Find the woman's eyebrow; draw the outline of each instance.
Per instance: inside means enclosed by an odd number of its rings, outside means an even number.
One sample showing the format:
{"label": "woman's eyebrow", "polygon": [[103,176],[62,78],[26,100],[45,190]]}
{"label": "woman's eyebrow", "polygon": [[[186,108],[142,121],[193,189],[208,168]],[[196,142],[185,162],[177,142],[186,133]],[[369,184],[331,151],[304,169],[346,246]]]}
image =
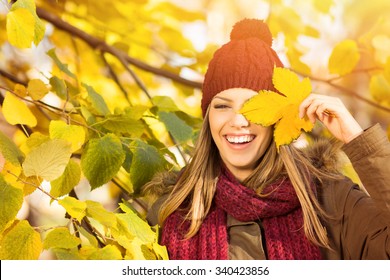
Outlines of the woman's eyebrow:
{"label": "woman's eyebrow", "polygon": [[228,98],[219,96],[216,96],[212,99],[214,99],[218,98],[228,102],[232,102],[232,100]]}

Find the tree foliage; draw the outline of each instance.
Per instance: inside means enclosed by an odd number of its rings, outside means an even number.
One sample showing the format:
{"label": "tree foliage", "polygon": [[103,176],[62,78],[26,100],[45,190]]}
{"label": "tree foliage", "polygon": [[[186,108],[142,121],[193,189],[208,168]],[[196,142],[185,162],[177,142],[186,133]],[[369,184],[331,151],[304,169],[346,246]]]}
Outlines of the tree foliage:
{"label": "tree foliage", "polygon": [[[2,119],[0,137],[0,259],[42,259],[46,251],[58,259],[167,259],[165,247],[158,245],[158,230],[145,222],[146,205],[153,200],[140,196],[140,189],[157,171],[178,170],[188,161],[201,124],[199,101],[202,76],[217,44],[211,42],[200,49],[193,44],[200,35],[186,31],[186,27],[203,26],[227,36],[232,23],[244,17],[258,17],[260,11],[267,10],[266,20],[275,38],[275,47],[281,55],[287,67],[298,75],[309,77],[316,92],[340,96],[349,102],[354,114],[366,123],[379,122],[386,127],[390,125],[390,16],[390,5],[387,0],[372,0],[369,7],[361,0],[339,1],[329,0],[255,1],[244,8],[241,1],[200,1],[191,9],[163,0],[110,1],[66,0],[1,0],[0,17],[1,30],[0,98]],[[32,198],[38,194],[47,199],[37,207]],[[102,189],[106,190],[106,200],[93,196]],[[51,213],[58,211],[61,217],[53,222]]]}

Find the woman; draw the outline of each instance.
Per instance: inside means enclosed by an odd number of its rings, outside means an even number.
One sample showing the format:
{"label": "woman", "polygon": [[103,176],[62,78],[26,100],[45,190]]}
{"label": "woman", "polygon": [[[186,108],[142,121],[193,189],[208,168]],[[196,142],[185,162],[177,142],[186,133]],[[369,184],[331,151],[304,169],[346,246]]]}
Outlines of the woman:
{"label": "woman", "polygon": [[[388,259],[390,254],[390,144],[384,132],[376,125],[364,131],[337,98],[312,94],[303,101],[299,109],[300,117],[307,117],[313,122],[320,120],[334,136],[343,144],[342,149],[351,161],[369,195],[350,180],[340,174],[337,164],[337,146],[321,142],[301,150],[292,144],[282,146],[277,150],[273,137],[273,127],[265,127],[249,122],[239,111],[245,102],[262,90],[275,90],[272,83],[273,67],[284,67],[271,45],[272,37],[267,25],[260,20],[246,19],[234,25],[230,41],[217,50],[209,64],[203,85],[202,108],[204,122],[191,162],[175,177],[163,181],[165,194],[153,206],[147,217],[151,224],[159,224],[162,228],[161,244],[166,245],[171,259]],[[154,189],[159,184],[155,181],[149,183],[145,190]]]}

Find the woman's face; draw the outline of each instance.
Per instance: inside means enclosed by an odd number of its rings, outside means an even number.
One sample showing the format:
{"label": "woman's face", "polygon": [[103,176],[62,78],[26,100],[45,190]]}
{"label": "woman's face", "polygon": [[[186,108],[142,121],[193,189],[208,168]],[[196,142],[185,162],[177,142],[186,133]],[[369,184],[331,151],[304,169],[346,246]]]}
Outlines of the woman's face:
{"label": "woman's face", "polygon": [[243,88],[232,88],[218,93],[212,100],[210,104],[209,117],[210,128],[213,139],[218,149],[224,163],[237,179],[241,181],[248,177],[255,168],[258,162],[271,142],[273,131],[272,127],[265,127],[251,123],[241,114],[238,112],[246,101],[258,93],[255,91]]}

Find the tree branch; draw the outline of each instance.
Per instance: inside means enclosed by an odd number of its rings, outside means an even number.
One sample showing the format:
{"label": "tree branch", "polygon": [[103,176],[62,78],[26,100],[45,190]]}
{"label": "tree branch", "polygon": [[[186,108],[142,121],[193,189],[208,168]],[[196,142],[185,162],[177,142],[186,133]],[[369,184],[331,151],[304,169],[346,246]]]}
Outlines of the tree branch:
{"label": "tree branch", "polygon": [[341,92],[341,94],[345,94],[351,96],[364,102],[372,106],[382,110],[390,113],[390,108],[388,107],[383,106],[378,103],[377,103],[362,96],[356,92],[348,88],[339,85],[334,82],[333,83],[333,79],[323,79],[316,77],[308,75],[303,74],[298,71],[291,69],[293,71],[298,74],[298,75],[307,77],[312,80],[315,81],[327,84],[332,87],[335,88]]}
{"label": "tree branch", "polygon": [[145,71],[153,73],[156,75],[164,77],[172,80],[187,86],[195,88],[201,88],[202,83],[186,79],[178,75],[162,69],[154,67],[139,60],[129,56],[124,52],[112,46],[108,45],[105,41],[95,37],[87,33],[64,21],[55,15],[37,6],[36,10],[39,17],[49,22],[59,29],[69,33],[78,38],[82,40],[94,49],[99,49],[103,51],[111,54],[117,57],[119,54],[128,63],[136,67]]}

